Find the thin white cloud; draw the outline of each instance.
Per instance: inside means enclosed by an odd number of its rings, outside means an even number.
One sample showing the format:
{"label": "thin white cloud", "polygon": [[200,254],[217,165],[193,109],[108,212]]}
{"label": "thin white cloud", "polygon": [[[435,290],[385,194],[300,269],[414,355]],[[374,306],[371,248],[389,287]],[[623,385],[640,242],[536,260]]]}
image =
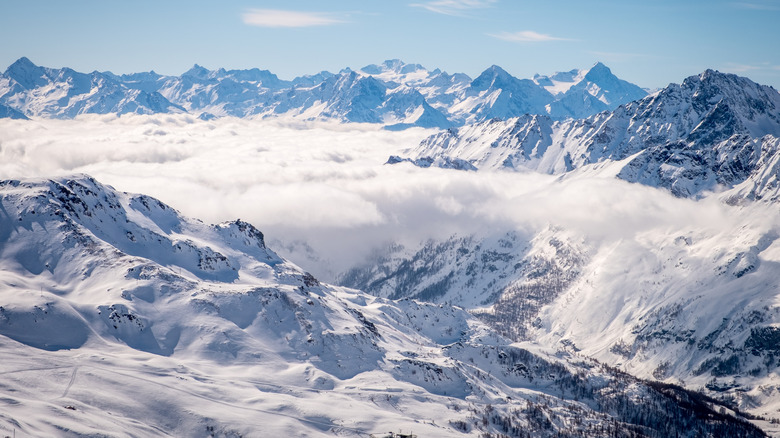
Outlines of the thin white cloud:
{"label": "thin white cloud", "polygon": [[769,72],[773,73],[780,70],[780,65],[773,65],[769,63],[747,64],[730,62],[717,69],[724,71],[738,74],[742,74],[752,72],[762,72],[766,73]]}
{"label": "thin white cloud", "polygon": [[764,0],[766,1],[737,2],[731,4],[742,9],[758,10],[763,11],[780,11],[780,2],[776,0]]}
{"label": "thin white cloud", "polygon": [[741,64],[732,63],[722,70],[725,70],[736,73],[744,73],[759,70],[763,68],[758,66],[753,65]]}
{"label": "thin white cloud", "polygon": [[332,25],[344,23],[345,21],[335,18],[330,14],[318,12],[309,12],[282,10],[264,9],[253,9],[244,13],[242,17],[244,23],[253,26],[275,28],[288,28],[307,27]]}
{"label": "thin white cloud", "polygon": [[513,32],[503,32],[495,34],[488,34],[489,36],[506,41],[513,42],[538,42],[561,41],[571,41],[567,38],[555,37],[547,34],[543,34],[529,30]]}
{"label": "thin white cloud", "polygon": [[449,15],[461,15],[466,11],[474,9],[486,8],[497,2],[497,0],[436,0],[423,3],[416,3],[409,5],[415,7],[420,7],[428,10],[432,12]]}
{"label": "thin white cloud", "polygon": [[587,53],[594,55],[600,60],[607,62],[626,62],[634,59],[641,58],[646,58],[650,56],[650,55],[640,53],[620,52],[589,51]]}

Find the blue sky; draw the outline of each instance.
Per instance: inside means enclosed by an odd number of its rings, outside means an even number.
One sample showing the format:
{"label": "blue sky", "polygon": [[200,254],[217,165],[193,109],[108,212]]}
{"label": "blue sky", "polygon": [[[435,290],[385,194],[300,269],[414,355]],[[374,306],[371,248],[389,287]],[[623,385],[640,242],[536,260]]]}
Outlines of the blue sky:
{"label": "blue sky", "polygon": [[180,74],[196,63],[209,68],[258,68],[270,70],[285,79],[322,70],[337,71],[345,67],[355,68],[393,58],[474,76],[496,63],[518,78],[586,67],[602,60],[620,77],[644,87],[661,87],[709,68],[745,75],[760,83],[780,87],[780,0],[676,0],[564,1],[540,0],[361,0],[212,1],[0,0],[0,70],[24,55],[37,64],[52,67],[68,66],[80,71],[106,70],[125,73],[153,70],[165,74]]}

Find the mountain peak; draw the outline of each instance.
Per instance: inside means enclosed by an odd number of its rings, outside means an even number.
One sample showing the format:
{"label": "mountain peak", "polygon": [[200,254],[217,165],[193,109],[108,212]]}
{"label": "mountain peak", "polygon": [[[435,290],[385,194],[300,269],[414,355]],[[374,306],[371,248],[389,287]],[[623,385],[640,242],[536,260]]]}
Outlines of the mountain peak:
{"label": "mountain peak", "polygon": [[690,76],[684,79],[681,85],[687,88],[698,88],[714,82],[719,82],[730,79],[733,80],[743,79],[753,83],[749,79],[740,77],[733,74],[723,73],[717,70],[711,69],[707,69],[698,74]]}
{"label": "mountain peak", "polygon": [[592,82],[598,82],[599,80],[603,80],[607,78],[613,79],[614,75],[609,68],[601,62],[597,62],[594,66],[589,69],[584,78]]}
{"label": "mountain peak", "polygon": [[685,79],[682,84],[685,87],[699,88],[703,87],[707,88],[711,87],[720,88],[724,84],[729,83],[734,84],[732,92],[740,90],[744,91],[748,88],[757,88],[764,87],[747,78],[730,73],[726,73],[711,69],[707,69],[700,74],[691,76]]}
{"label": "mountain peak", "polygon": [[10,69],[28,69],[37,68],[38,66],[32,62],[29,58],[23,56],[16,61],[7,68]]}
{"label": "mountain peak", "polygon": [[195,63],[192,68],[183,73],[182,76],[190,76],[199,78],[203,78],[207,77],[210,72],[209,70]]}
{"label": "mountain peak", "polygon": [[497,65],[494,64],[487,68],[483,73],[488,73],[494,76],[500,76],[498,75],[505,76],[503,75],[510,76],[511,76],[508,72],[501,67]]}
{"label": "mountain peak", "polygon": [[7,68],[5,75],[12,78],[26,89],[30,89],[44,85],[49,82],[45,75],[45,69],[36,65],[26,57],[21,57]]}
{"label": "mountain peak", "polygon": [[476,90],[483,90],[492,87],[502,88],[511,87],[510,84],[519,80],[510,74],[501,67],[497,65],[492,65],[481,73],[477,78],[473,80],[471,86]]}
{"label": "mountain peak", "polygon": [[743,78],[734,74],[721,72],[719,70],[711,69],[706,69],[705,71],[698,75],[699,80],[702,82],[723,81],[724,80],[728,81],[745,80],[753,82],[746,78]]}

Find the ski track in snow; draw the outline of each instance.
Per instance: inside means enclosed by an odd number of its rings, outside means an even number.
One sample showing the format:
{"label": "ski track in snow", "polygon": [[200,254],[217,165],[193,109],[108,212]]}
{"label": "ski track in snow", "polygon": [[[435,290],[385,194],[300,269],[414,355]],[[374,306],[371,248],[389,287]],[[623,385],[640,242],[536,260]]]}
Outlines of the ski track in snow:
{"label": "ski track in snow", "polygon": [[79,369],[79,366],[75,366],[73,369],[70,379],[63,393],[59,398],[63,398],[67,397],[68,394],[76,379],[77,373]]}

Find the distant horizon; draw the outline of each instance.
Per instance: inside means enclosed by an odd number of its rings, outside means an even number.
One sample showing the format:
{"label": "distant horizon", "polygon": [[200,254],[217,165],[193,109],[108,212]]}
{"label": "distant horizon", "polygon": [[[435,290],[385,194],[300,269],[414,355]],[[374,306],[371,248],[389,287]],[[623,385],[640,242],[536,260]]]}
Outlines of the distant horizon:
{"label": "distant horizon", "polygon": [[9,65],[24,55],[39,65],[55,68],[68,67],[78,71],[109,71],[117,75],[153,71],[166,75],[179,75],[195,64],[210,68],[265,69],[285,80],[325,70],[335,72],[346,67],[356,69],[391,58],[453,73],[461,72],[474,77],[494,63],[520,79],[583,68],[602,61],[620,78],[649,89],[660,88],[709,69],[748,77],[755,82],[780,88],[780,53],[775,46],[780,39],[780,0],[710,0],[631,2],[611,0],[543,2],[533,3],[503,0],[393,0],[375,3],[355,0],[322,1],[238,0],[223,5],[202,0],[154,2],[144,0],[130,4],[95,0],[82,0],[78,2],[0,0],[0,39],[8,42],[0,52],[0,65]]}
{"label": "distant horizon", "polygon": [[[273,70],[260,66],[241,68],[235,68],[231,66],[207,66],[196,62],[184,70],[178,73],[162,73],[154,68],[149,70],[120,72],[109,70],[91,69],[79,70],[68,65],[58,66],[47,65],[39,63],[27,56],[22,56],[6,66],[1,72],[5,72],[12,65],[22,59],[26,59],[38,67],[57,69],[69,68],[82,73],[98,72],[103,73],[110,73],[118,76],[142,73],[154,73],[163,76],[180,76],[194,68],[200,67],[210,71],[217,71],[221,69],[228,71],[234,70],[241,71],[256,69],[269,72],[275,75],[281,80],[291,80],[301,77],[314,75],[324,72],[335,74],[345,71],[361,71],[364,67],[379,66],[387,62],[399,61],[404,65],[418,65],[429,71],[439,70],[448,74],[465,74],[473,79],[477,77],[494,66],[497,66],[512,74],[502,66],[496,63],[487,66],[476,74],[472,74],[460,71],[449,71],[437,66],[430,66],[417,62],[407,62],[407,60],[396,58],[389,58],[379,61],[359,66],[348,65],[332,71],[323,69],[307,72],[290,77],[282,77]],[[588,70],[598,64],[603,64],[611,70],[613,69],[605,62],[597,60],[588,66],[575,67],[565,70],[560,70],[552,72],[538,72],[531,76],[521,77],[514,75],[520,79],[531,79],[536,75],[547,76],[579,70]]]}
{"label": "distant horizon", "polygon": [[[399,61],[406,65],[419,65],[428,71],[440,70],[448,74],[465,74],[473,80],[493,66],[498,66],[519,79],[533,79],[535,75],[546,76],[552,76],[558,73],[564,73],[579,70],[588,70],[598,64],[606,66],[616,76],[621,79],[627,80],[613,71],[610,65],[602,61],[596,61],[587,67],[575,67],[570,69],[551,72],[536,72],[534,76],[522,77],[513,74],[500,65],[492,64],[486,67],[475,75],[458,71],[448,71],[436,66],[429,66],[396,58],[387,59],[358,67],[346,66],[334,71],[320,70],[305,73],[292,77],[283,77],[272,70],[259,66],[243,68],[234,68],[230,66],[222,66],[214,67],[202,65],[196,62],[182,72],[172,74],[159,72],[155,69],[141,71],[121,72],[93,69],[81,70],[68,66],[52,66],[39,63],[27,56],[22,56],[6,66],[2,71],[3,74],[15,63],[24,58],[39,67],[58,69],[69,68],[80,73],[90,73],[94,72],[107,73],[119,76],[143,73],[153,73],[161,76],[178,77],[194,68],[200,67],[210,71],[217,71],[221,69],[228,71],[232,70],[243,71],[255,69],[269,72],[284,81],[290,81],[300,77],[315,75],[326,71],[333,74],[337,74],[346,70],[359,71],[366,67],[374,65],[380,65],[390,61]],[[666,87],[671,84],[679,84],[689,77],[699,75],[708,70],[712,70],[748,78],[761,85],[766,85],[775,89],[779,88],[771,84],[764,84],[755,80],[748,75],[723,71],[713,68],[706,68],[704,70],[686,75],[675,81],[670,82],[661,86],[651,87],[638,83],[634,84],[648,91],[658,90]]]}

